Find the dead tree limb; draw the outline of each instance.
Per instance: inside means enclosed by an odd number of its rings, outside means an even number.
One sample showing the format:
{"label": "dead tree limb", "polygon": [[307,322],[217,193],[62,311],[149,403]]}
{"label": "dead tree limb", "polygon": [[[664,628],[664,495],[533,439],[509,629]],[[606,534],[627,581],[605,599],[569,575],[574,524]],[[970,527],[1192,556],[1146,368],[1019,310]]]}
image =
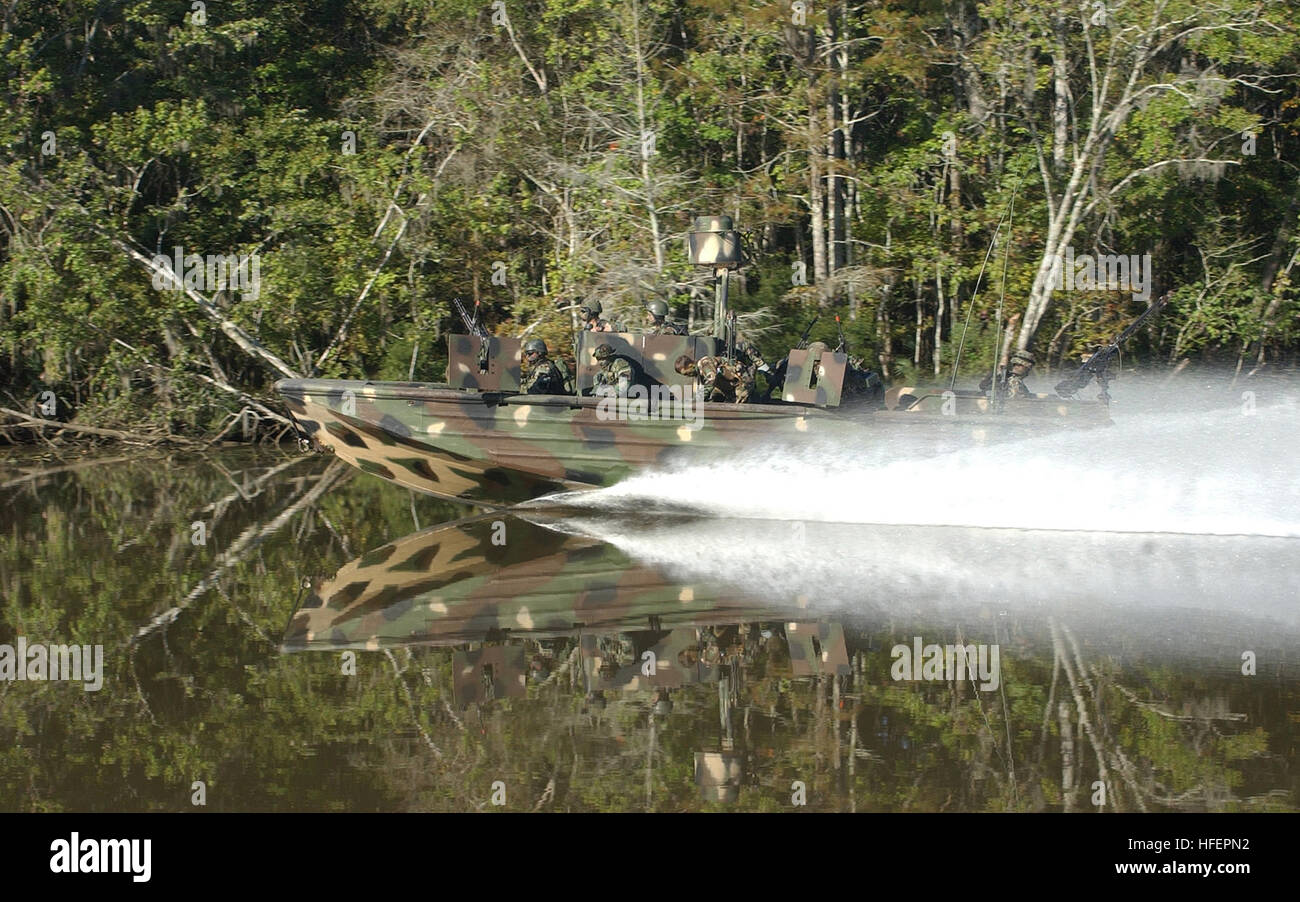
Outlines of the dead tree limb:
{"label": "dead tree limb", "polygon": [[66,422],[49,420],[28,415],[9,408],[0,407],[0,412],[20,420],[20,425],[52,428],[86,434],[151,444],[166,443],[174,443],[190,446],[201,446],[199,442],[177,436],[168,435],[162,436],[151,436],[117,430],[86,426]]}

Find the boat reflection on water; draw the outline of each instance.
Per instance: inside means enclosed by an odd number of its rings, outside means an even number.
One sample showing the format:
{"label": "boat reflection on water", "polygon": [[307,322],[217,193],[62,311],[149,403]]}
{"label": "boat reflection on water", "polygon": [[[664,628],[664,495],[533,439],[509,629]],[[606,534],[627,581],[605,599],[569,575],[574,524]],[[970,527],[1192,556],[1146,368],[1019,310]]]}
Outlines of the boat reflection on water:
{"label": "boat reflection on water", "polygon": [[816,621],[805,607],[765,604],[706,580],[670,581],[658,568],[641,565],[611,544],[513,517],[488,514],[417,532],[365,554],[310,591],[291,621],[281,646],[284,651],[452,646],[452,694],[458,708],[527,695],[529,685],[545,686],[563,677],[584,692],[588,709],[604,710],[610,693],[642,693],[661,720],[673,711],[672,691],[699,684],[718,685],[721,751],[697,752],[696,771],[702,790],[719,801],[736,799],[745,757],[736,751],[732,708],[741,696],[747,662],[775,662],[783,678],[848,677],[851,667],[841,623]]}
{"label": "boat reflection on water", "polygon": [[[791,800],[816,778],[776,762],[757,725],[792,721],[838,798],[832,806],[856,810],[861,769],[892,759],[914,760],[935,730],[918,707],[932,706],[945,725],[966,708],[984,716],[960,729],[985,733],[991,761],[1009,769],[1008,807],[1086,809],[1092,767],[1109,787],[1109,808],[1221,807],[1222,773],[1175,799],[1160,781],[1162,765],[1120,734],[1134,729],[1130,714],[1210,727],[1219,737],[1277,727],[1259,711],[1240,713],[1244,652],[1277,680],[1284,706],[1297,697],[1293,655],[1297,642],[1295,540],[912,527],[597,515],[589,511],[535,508],[525,515],[485,514],[414,533],[365,554],[312,588],[291,621],[281,647],[286,651],[442,646],[451,650],[449,693],[459,711],[569,693],[582,717],[603,718],[609,705],[634,706],[646,733],[646,806],[651,807],[651,770],[676,707],[689,695],[697,799],[732,804],[748,789]],[[1041,716],[1035,772],[1049,766],[1059,785],[1045,793],[1015,777],[1009,705],[1024,699],[1026,736]],[[1150,674],[1170,667],[1192,683],[1176,712]],[[1244,777],[1258,798],[1294,808],[1296,799],[1256,770]],[[716,719],[698,704],[707,687]],[[1113,711],[1115,700],[1131,700],[1132,712]],[[1043,755],[1049,734],[1056,752]]]}

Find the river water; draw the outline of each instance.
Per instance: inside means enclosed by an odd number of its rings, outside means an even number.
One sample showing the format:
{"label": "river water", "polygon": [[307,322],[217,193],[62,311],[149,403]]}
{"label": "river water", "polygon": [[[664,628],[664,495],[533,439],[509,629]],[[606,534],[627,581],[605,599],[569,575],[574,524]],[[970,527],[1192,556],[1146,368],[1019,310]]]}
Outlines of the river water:
{"label": "river water", "polygon": [[[123,451],[66,460],[8,457],[0,474],[0,811],[237,810],[1018,810],[1296,810],[1300,805],[1296,749],[1300,718],[1300,473],[1294,452],[1300,417],[1289,394],[1189,406],[1155,394],[1145,410],[1116,409],[1116,426],[1101,433],[930,453],[896,444],[746,456],[637,477],[604,492],[544,499],[508,513],[490,513],[414,495],[319,455],[245,449],[169,455]],[[31,647],[101,646],[100,688],[31,667]],[[16,679],[19,642],[29,653],[25,679]]]}

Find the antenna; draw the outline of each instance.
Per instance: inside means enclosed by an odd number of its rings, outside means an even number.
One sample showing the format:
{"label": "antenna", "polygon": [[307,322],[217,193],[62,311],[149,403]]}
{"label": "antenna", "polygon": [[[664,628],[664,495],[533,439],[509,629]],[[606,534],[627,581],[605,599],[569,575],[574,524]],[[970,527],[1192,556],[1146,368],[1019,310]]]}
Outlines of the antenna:
{"label": "antenna", "polygon": [[[988,248],[970,300],[959,346],[955,356],[949,389],[954,387],[971,314],[987,265],[999,234],[1003,222],[1007,217],[1010,210],[1010,204],[1008,210],[1003,213],[998,222]],[[1013,187],[1011,200],[1013,204],[1015,194],[1018,189],[1020,182],[1019,178]]]}
{"label": "antenna", "polygon": [[1003,268],[997,314],[994,342],[994,352],[990,384],[996,408],[998,403],[997,370],[1001,362],[1002,326],[1002,320],[1005,296],[1005,287],[1010,249],[1014,236],[1013,229],[1015,189],[1013,189],[1008,208],[1008,240],[1005,246]]}

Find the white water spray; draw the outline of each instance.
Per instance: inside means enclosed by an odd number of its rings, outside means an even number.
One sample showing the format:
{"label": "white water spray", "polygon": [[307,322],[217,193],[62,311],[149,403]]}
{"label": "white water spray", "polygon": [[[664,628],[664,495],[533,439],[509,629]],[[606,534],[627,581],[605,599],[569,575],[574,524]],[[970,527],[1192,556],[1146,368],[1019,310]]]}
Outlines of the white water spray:
{"label": "white water spray", "polygon": [[964,447],[937,454],[909,428],[881,429],[879,441],[865,449],[814,443],[791,448],[741,451],[727,459],[641,474],[605,490],[549,498],[549,502],[596,511],[629,512],[662,507],[714,517],[905,525],[932,525],[1110,532],[1300,537],[1300,406],[1295,391],[1250,393],[1249,402],[1195,411],[1176,398],[1157,398],[1144,410],[1114,409],[1115,426],[1096,430],[1057,432],[1023,440]]}

